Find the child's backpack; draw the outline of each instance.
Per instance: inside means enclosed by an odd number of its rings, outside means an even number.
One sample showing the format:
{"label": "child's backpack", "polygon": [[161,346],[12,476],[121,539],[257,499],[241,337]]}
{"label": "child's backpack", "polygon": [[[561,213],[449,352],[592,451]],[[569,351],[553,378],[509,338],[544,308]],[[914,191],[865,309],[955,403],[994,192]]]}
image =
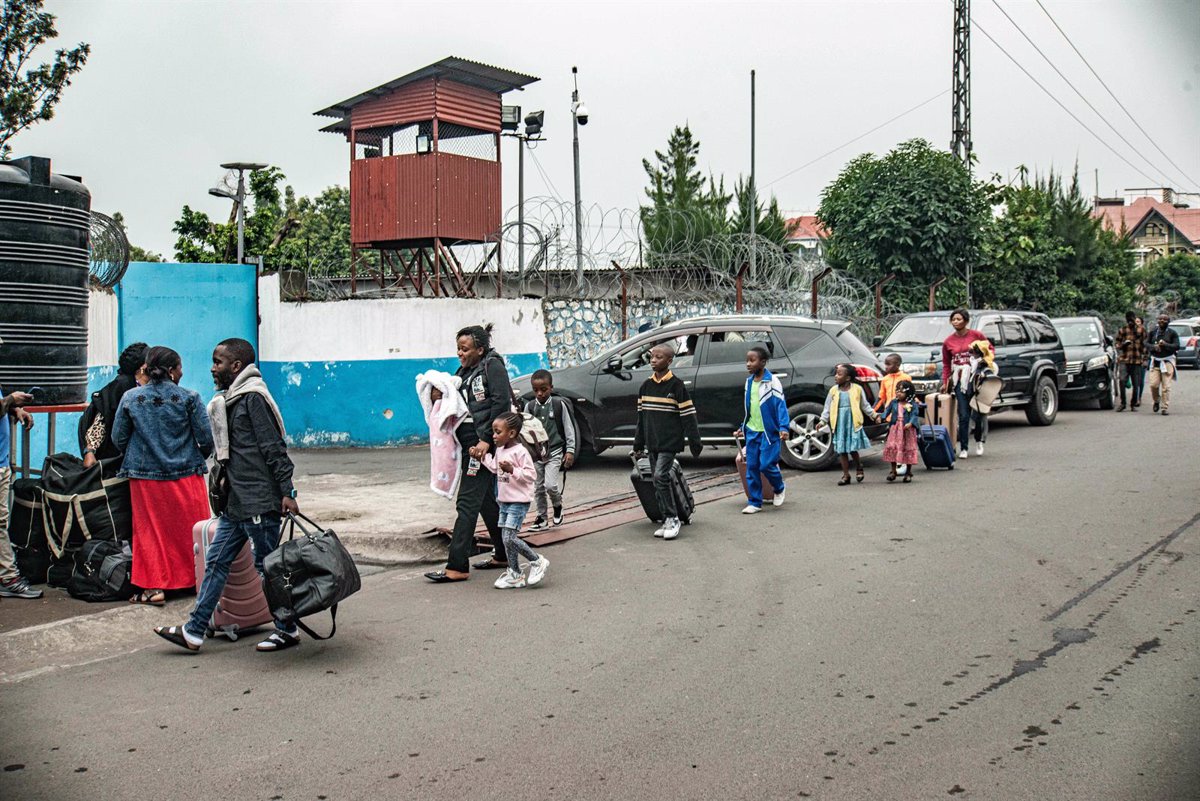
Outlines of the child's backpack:
{"label": "child's backpack", "polygon": [[529,452],[533,460],[540,464],[547,463],[550,457],[547,432],[539,419],[527,412],[522,412],[523,421],[519,439]]}

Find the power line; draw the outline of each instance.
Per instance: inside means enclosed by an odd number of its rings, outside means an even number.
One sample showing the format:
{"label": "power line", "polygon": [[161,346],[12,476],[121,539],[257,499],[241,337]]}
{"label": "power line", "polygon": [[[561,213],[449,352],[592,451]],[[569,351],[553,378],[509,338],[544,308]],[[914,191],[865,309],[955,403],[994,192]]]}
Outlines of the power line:
{"label": "power line", "polygon": [[946,89],[867,131],[860,135],[841,144],[804,164],[799,166],[763,185],[763,188],[770,186],[818,162],[844,148],[858,141],[929,104],[949,93],[950,89]]}
{"label": "power line", "polygon": [[1195,186],[1200,187],[1200,183],[1191,178],[1180,166],[1173,161],[1167,153],[1163,150],[1113,92],[1075,45],[1059,24],[1053,18],[1040,0],[1036,0],[1037,4],[1055,27],[1116,103],[1142,133],[1167,161]]}
{"label": "power line", "polygon": [[1142,154],[1140,149],[1126,138],[1083,94],[1058,68],[1033,40],[1024,31],[1000,4],[997,0],[991,0],[994,4],[1012,25],[1054,71],[1099,118],[1129,147],[1149,166],[1161,176],[1165,182],[1168,178],[1167,173],[1152,162]]}
{"label": "power line", "polygon": [[1064,111],[1098,141],[1129,166],[1153,184],[1156,180],[1148,175],[1109,144],[1059,100],[1042,84],[1014,57],[997,42],[976,20],[972,19],[972,24],[1040,89]]}
{"label": "power line", "polygon": [[546,187],[550,190],[555,198],[561,202],[562,198],[554,184],[531,148],[529,154],[535,166]]}

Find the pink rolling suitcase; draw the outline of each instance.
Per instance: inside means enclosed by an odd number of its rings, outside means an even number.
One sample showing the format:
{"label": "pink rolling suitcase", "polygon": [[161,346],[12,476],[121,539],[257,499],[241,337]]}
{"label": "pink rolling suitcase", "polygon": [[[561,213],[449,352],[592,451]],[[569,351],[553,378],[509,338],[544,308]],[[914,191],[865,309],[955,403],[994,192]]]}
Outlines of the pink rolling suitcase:
{"label": "pink rolling suitcase", "polygon": [[[208,636],[226,635],[231,641],[237,639],[241,632],[272,624],[273,620],[263,591],[261,579],[255,568],[251,546],[248,541],[231,565],[227,582],[209,624]],[[217,519],[213,518],[195,523],[193,533],[196,577],[198,590],[203,580],[205,571],[205,555],[215,533]]]}

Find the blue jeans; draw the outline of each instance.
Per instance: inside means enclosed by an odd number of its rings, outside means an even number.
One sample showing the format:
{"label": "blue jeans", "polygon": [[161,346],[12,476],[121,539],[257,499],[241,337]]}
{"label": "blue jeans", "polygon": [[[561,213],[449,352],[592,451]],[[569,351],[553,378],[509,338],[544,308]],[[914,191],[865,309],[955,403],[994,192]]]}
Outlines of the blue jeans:
{"label": "blue jeans", "polygon": [[782,441],[777,439],[772,443],[764,432],[753,431],[747,428],[745,432],[746,440],[745,458],[747,487],[750,505],[761,508],[763,504],[763,494],[762,477],[765,475],[776,494],[784,492],[785,486],[778,463],[780,456]]}
{"label": "blue jeans", "polygon": [[[222,515],[218,520],[214,537],[205,553],[205,575],[197,595],[197,602],[185,626],[186,631],[194,637],[203,637],[207,629],[227,581],[231,565],[248,540],[251,544],[256,570],[262,575],[264,557],[278,547],[281,535],[281,516],[276,514],[258,516],[258,522],[251,520],[234,521]],[[277,629],[295,635],[297,627],[288,625],[277,619],[275,623]]]}
{"label": "blue jeans", "polygon": [[973,393],[969,394],[963,386],[957,385],[954,390],[956,401],[958,420],[958,446],[960,450],[967,450],[970,437],[971,424],[974,423],[974,438],[977,443],[986,441],[988,430],[988,417],[970,408],[970,400]]}

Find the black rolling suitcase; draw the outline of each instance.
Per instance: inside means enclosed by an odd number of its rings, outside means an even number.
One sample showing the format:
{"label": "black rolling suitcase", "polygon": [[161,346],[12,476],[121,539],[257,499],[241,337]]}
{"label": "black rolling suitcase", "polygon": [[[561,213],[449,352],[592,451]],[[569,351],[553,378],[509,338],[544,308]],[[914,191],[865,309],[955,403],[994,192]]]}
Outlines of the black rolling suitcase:
{"label": "black rolling suitcase", "polygon": [[[663,522],[664,517],[658,502],[653,483],[650,459],[646,456],[632,458],[634,464],[631,474],[631,481],[643,509],[650,520],[657,523]],[[689,524],[695,505],[694,499],[679,461],[675,460],[671,467],[670,482],[680,520],[684,524]]]}

